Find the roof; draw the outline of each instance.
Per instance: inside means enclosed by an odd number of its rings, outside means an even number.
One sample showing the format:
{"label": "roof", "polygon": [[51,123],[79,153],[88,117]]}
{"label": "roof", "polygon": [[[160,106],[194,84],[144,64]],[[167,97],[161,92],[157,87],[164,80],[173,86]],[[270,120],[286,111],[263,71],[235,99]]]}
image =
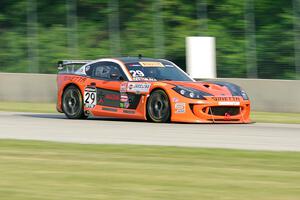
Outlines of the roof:
{"label": "roof", "polygon": [[162,59],[148,58],[144,57],[138,58],[140,57],[118,57],[120,58],[115,58],[121,61],[126,64],[127,63],[139,62],[150,61],[160,61],[161,63]]}

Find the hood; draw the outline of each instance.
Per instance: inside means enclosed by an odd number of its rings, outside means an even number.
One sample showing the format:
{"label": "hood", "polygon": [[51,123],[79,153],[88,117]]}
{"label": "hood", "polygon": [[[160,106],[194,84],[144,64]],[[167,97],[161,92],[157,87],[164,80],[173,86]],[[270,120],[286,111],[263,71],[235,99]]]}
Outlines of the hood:
{"label": "hood", "polygon": [[201,81],[197,82],[190,82],[172,81],[166,81],[164,82],[175,86],[179,86],[188,87],[198,90],[208,93],[214,96],[235,96],[235,94],[233,94],[229,86],[225,84],[219,84],[211,82],[205,82]]}

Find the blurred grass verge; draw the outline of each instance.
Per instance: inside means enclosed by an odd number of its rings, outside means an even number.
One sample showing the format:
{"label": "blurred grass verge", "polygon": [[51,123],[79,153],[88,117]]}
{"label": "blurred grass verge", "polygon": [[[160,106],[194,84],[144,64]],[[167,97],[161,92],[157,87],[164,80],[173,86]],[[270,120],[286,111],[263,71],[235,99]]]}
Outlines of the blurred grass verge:
{"label": "blurred grass verge", "polygon": [[274,200],[281,199],[298,200],[300,195],[300,152],[272,152],[212,149],[126,145],[88,145],[32,141],[0,140],[0,170],[1,174],[0,185],[0,193],[1,199],[18,200],[30,200],[34,199],[45,200],[50,200],[72,199],[76,200],[87,199],[137,199],[141,200],[160,199],[166,200],[193,199],[226,199],[261,200],[270,199]]}
{"label": "blurred grass verge", "polygon": [[6,111],[21,112],[25,112],[44,113],[56,113],[56,104],[52,103],[41,103],[23,102],[6,102],[0,101],[0,111]]}
{"label": "blurred grass verge", "polygon": [[[46,113],[56,113],[56,104],[52,103],[41,103],[19,102],[0,102],[0,111],[4,111],[25,112]],[[251,116],[252,121],[256,122],[273,123],[289,123],[300,124],[300,113],[282,113],[268,112],[264,112],[252,111]]]}

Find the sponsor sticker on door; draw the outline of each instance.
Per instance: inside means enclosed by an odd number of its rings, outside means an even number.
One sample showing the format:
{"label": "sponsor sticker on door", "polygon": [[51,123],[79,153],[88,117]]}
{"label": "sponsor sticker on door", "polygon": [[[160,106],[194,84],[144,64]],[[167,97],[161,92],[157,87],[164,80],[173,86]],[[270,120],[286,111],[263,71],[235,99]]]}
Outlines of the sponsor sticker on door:
{"label": "sponsor sticker on door", "polygon": [[149,92],[149,91],[151,84],[149,83],[129,83],[127,87],[127,92],[141,93],[145,92]]}

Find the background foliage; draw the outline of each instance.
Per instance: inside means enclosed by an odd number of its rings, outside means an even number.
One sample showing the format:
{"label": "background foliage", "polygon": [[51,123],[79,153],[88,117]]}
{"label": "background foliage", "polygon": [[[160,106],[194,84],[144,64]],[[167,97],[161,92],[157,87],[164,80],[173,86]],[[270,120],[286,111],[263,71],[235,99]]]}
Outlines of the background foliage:
{"label": "background foliage", "polygon": [[[92,59],[115,56],[135,56],[139,54],[149,57],[157,57],[157,51],[161,51],[160,55],[173,61],[185,69],[185,36],[215,36],[217,43],[217,70],[218,77],[246,77],[246,45],[247,41],[245,35],[245,0],[209,0],[205,1],[189,0],[160,0],[160,11],[153,5],[155,1],[146,0],[140,1],[128,0],[119,2],[118,10],[120,45],[119,53],[114,52],[114,41],[113,32],[109,31],[110,21],[109,16],[114,13],[107,0],[77,0],[76,13],[76,26],[67,26],[67,1],[53,0],[37,1],[37,22],[35,38],[38,42],[35,50],[38,68],[30,68],[32,57],[29,56],[28,47],[32,41],[32,37],[28,32],[28,8],[34,0],[1,0],[0,13],[0,71],[7,72],[25,72],[56,73],[56,61],[63,59]],[[295,34],[294,25],[293,5],[291,0],[262,0],[254,2],[256,50],[258,74],[258,78],[269,78],[296,79],[294,43]],[[205,18],[199,16],[199,3],[205,6]],[[76,46],[72,46],[68,41],[70,34],[75,36]],[[158,37],[162,38],[164,43],[157,46],[154,40]],[[157,20],[161,20],[162,28],[158,33],[157,29]]]}

